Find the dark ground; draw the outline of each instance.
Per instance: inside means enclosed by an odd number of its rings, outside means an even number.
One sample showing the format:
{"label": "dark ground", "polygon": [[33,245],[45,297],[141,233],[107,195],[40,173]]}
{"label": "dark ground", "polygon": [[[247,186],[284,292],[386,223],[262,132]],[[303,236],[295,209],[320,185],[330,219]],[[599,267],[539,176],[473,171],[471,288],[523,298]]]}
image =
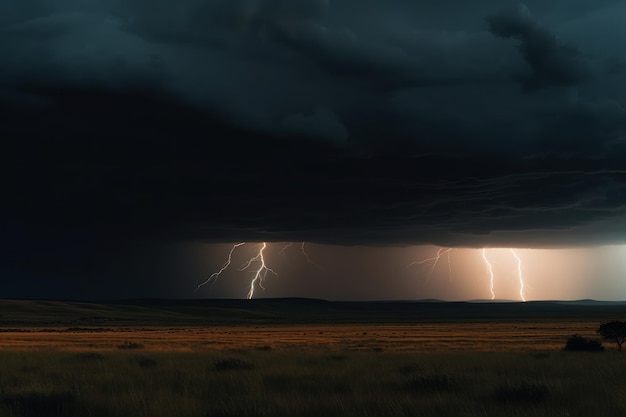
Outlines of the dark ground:
{"label": "dark ground", "polygon": [[623,320],[626,316],[626,303],[616,302],[602,302],[587,300],[565,302],[547,301],[521,303],[513,302],[443,302],[436,301],[396,302],[333,302],[311,299],[202,300],[178,300],[146,299],[102,302],[53,301],[37,300],[0,300],[0,327],[27,326],[105,326],[128,325],[158,326],[264,324],[403,323],[541,321],[545,320],[576,321],[583,319],[593,321]]}

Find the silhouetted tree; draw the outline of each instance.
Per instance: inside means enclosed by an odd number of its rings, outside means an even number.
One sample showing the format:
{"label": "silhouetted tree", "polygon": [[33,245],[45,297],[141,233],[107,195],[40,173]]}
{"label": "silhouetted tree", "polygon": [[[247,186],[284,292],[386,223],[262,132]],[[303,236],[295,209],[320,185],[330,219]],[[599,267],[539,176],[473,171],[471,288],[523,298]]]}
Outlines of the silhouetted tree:
{"label": "silhouetted tree", "polygon": [[604,350],[604,347],[597,341],[585,338],[579,335],[573,334],[567,341],[564,350],[569,351],[588,351],[599,352]]}
{"label": "silhouetted tree", "polygon": [[622,345],[626,339],[626,322],[618,321],[612,321],[605,323],[601,324],[597,331],[603,338],[611,342],[616,343],[618,347],[618,351],[622,351]]}

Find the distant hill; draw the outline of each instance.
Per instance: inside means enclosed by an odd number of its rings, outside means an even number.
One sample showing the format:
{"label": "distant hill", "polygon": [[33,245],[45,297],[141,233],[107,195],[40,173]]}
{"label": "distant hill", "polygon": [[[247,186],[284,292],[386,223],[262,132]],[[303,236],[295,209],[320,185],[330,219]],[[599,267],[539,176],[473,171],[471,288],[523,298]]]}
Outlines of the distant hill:
{"label": "distant hill", "polygon": [[51,301],[45,300],[0,300],[0,327],[123,326],[239,325],[252,324],[353,323],[463,322],[569,320],[626,320],[626,302],[605,302],[590,300],[567,301],[503,302],[444,302],[435,300],[405,301],[344,302],[297,298],[279,299],[229,300],[182,300],[160,299],[116,300],[102,302]]}

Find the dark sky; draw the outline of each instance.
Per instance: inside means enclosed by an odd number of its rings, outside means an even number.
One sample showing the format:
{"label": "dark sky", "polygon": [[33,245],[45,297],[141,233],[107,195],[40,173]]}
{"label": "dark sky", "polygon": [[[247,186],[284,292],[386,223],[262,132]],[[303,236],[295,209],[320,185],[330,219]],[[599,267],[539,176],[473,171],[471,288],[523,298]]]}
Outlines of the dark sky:
{"label": "dark sky", "polygon": [[[264,242],[303,241],[334,245],[399,246],[422,244],[462,247],[565,247],[626,243],[626,0],[529,0],[524,4],[495,0],[341,0],[0,0],[0,131],[3,204],[0,213],[2,277],[7,295],[51,294],[70,297],[95,296],[113,280],[120,294],[139,294],[151,277],[148,259],[159,259],[158,274],[172,276],[186,268],[184,245],[243,241]],[[172,281],[162,278],[154,295],[167,294]]]}

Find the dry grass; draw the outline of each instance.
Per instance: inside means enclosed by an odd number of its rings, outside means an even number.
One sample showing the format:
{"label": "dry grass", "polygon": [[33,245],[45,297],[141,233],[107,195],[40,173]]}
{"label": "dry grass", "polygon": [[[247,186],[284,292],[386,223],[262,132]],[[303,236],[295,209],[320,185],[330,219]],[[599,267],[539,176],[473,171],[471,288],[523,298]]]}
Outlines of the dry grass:
{"label": "dry grass", "polygon": [[64,352],[3,352],[0,356],[0,414],[4,417],[137,416],[141,417],[182,416],[188,417],[257,416],[491,416],[622,416],[626,414],[626,382],[623,377],[626,366],[626,356],[613,352],[600,354],[556,352],[540,356],[523,353],[414,354],[398,352],[345,352],[338,354],[310,351],[258,351],[187,353],[112,351],[92,354]]}
{"label": "dry grass", "polygon": [[571,333],[594,338],[597,321],[519,323],[457,323],[326,325],[250,325],[207,327],[149,327],[135,328],[101,327],[73,329],[63,328],[26,328],[0,333],[0,416],[5,417],[166,417],[359,416],[508,416],[626,416],[626,354],[618,354],[611,345],[605,354],[561,351]]}
{"label": "dry grass", "polygon": [[114,350],[121,346],[143,346],[142,351],[194,352],[210,350],[239,349],[284,350],[333,350],[338,351],[371,350],[401,352],[429,352],[540,351],[561,349],[570,335],[576,333],[586,337],[596,338],[597,321],[561,322],[496,323],[451,323],[327,325],[278,325],[256,326],[249,325],[205,327],[145,327],[139,328],[93,327],[99,331],[74,330],[66,328],[4,329],[13,331],[0,332],[0,349],[19,350],[46,350],[50,349],[71,350]]}

